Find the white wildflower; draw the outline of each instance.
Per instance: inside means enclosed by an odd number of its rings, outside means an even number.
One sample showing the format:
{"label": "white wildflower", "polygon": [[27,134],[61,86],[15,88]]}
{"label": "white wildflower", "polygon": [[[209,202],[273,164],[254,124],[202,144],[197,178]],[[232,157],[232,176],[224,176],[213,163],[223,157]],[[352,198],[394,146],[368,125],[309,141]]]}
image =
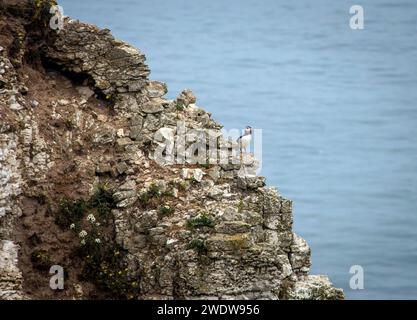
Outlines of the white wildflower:
{"label": "white wildflower", "polygon": [[89,222],[94,223],[96,220],[93,214],[89,214],[87,217],[87,221],[91,221]]}
{"label": "white wildflower", "polygon": [[174,244],[175,243],[179,241],[176,239],[168,239],[166,243],[168,245]]}
{"label": "white wildflower", "polygon": [[99,244],[101,243],[101,240],[98,238],[96,238],[95,241],[98,245]]}
{"label": "white wildflower", "polygon": [[85,238],[87,236],[87,232],[84,230],[83,230],[79,233],[79,237],[81,238]]}
{"label": "white wildflower", "polygon": [[81,245],[85,245],[86,243],[85,239],[82,239],[81,241]]}
{"label": "white wildflower", "polygon": [[75,229],[75,225],[73,222],[70,226],[71,231],[72,230]]}
{"label": "white wildflower", "polygon": [[96,226],[99,226],[102,225],[98,222],[97,221]]}

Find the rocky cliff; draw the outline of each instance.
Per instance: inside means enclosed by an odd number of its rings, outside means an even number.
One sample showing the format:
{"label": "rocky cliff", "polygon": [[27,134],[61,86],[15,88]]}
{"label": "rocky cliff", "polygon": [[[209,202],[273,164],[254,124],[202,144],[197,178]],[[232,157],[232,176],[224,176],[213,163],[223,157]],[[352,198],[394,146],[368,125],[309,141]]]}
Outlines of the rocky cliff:
{"label": "rocky cliff", "polygon": [[[343,291],[333,287],[326,276],[309,276],[310,250],[306,242],[292,231],[292,202],[282,197],[276,189],[265,185],[265,179],[255,175],[257,160],[249,154],[233,155],[234,142],[222,136],[221,127],[205,110],[196,106],[196,98],[190,90],[183,90],[174,101],[164,98],[168,88],[164,83],[149,80],[149,69],[141,52],[128,44],[115,39],[107,30],[66,18],[60,33],[49,27],[51,1],[1,0],[0,8],[0,299],[130,298],[135,299],[343,299]],[[65,271],[64,290],[52,290],[49,286],[51,265],[62,266]],[[191,131],[184,140],[181,150],[198,154],[202,162],[168,161],[180,158],[181,130]],[[203,145],[216,141],[216,149],[202,152],[188,148],[206,133]],[[167,146],[166,141],[171,141],[175,147],[169,157],[162,151],[163,161],[157,156],[159,148]]]}

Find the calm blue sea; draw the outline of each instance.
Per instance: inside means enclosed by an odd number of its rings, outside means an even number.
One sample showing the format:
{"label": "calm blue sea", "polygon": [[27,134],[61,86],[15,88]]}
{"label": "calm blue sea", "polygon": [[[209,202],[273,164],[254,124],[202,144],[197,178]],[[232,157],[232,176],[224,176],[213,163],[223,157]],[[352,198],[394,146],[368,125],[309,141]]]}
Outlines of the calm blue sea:
{"label": "calm blue sea", "polygon": [[[111,29],[115,36],[133,44],[146,54],[152,71],[151,78],[166,82],[170,88],[169,97],[175,97],[183,88],[192,88],[198,98],[198,104],[213,113],[214,117],[228,128],[241,128],[248,124],[263,129],[263,172],[270,185],[277,185],[281,193],[295,202],[295,230],[307,240],[313,251],[313,274],[328,274],[336,286],[344,288],[349,299],[384,299],[417,298],[417,2],[413,0],[350,1],[310,0],[287,1],[275,0],[153,0],[145,1],[123,0],[59,0],[67,15]],[[349,29],[349,7],[356,4],[363,5],[365,14],[365,30]],[[350,290],[349,285],[351,265],[361,265],[365,272],[365,290]]]}

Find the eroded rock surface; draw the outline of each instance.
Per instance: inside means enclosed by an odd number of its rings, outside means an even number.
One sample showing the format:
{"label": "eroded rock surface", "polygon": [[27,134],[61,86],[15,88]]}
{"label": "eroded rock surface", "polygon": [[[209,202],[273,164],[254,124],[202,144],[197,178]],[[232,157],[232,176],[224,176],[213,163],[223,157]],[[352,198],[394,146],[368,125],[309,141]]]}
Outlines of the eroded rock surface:
{"label": "eroded rock surface", "polygon": [[22,282],[23,280],[22,275],[17,265],[18,261],[18,247],[11,241],[5,240],[1,240],[0,243],[0,300],[9,300],[24,299],[24,296],[22,292]]}
{"label": "eroded rock surface", "polygon": [[[221,127],[206,111],[196,105],[197,100],[191,90],[183,90],[175,100],[164,99],[167,89],[165,83],[148,80],[149,71],[142,53],[132,46],[113,38],[109,31],[66,18],[63,30],[58,34],[41,24],[36,25],[47,35],[42,46],[33,49],[28,28],[37,11],[24,0],[21,8],[12,1],[6,1],[1,10],[0,81],[0,299],[51,298],[57,297],[47,286],[47,278],[36,277],[29,256],[39,246],[53,250],[60,248],[62,252],[51,257],[52,263],[66,264],[66,249],[72,246],[71,238],[54,227],[52,215],[62,197],[89,197],[99,182],[112,190],[116,206],[113,210],[115,241],[128,252],[129,272],[139,281],[140,298],[227,299],[343,299],[343,290],[334,288],[325,276],[309,276],[310,250],[306,241],[292,231],[292,202],[282,196],[276,188],[266,186],[265,178],[256,176],[257,160],[246,154],[240,163],[234,163],[233,156],[228,154],[234,143],[222,136]],[[202,155],[210,164],[188,164],[182,157],[201,133],[206,133],[218,143],[218,148]],[[87,298],[88,286],[70,275],[67,291],[59,297]],[[143,196],[153,189],[165,195],[162,202],[146,204]],[[19,45],[7,38],[10,22],[21,32]],[[170,157],[158,158],[158,147],[172,150]],[[191,138],[180,142],[181,130],[194,130]],[[35,290],[34,278],[47,288],[42,293]],[[44,65],[32,61],[34,53],[39,54]],[[230,159],[227,164],[215,162],[221,157]],[[165,142],[173,137],[173,146],[167,146]],[[23,7],[25,14],[16,15]]]}

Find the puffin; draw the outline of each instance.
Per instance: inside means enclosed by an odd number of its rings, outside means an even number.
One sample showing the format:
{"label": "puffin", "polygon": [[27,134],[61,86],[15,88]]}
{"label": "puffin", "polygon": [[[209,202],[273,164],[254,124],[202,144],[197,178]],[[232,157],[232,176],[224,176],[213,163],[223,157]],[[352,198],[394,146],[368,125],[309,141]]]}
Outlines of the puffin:
{"label": "puffin", "polygon": [[242,150],[246,153],[247,148],[250,146],[252,138],[252,127],[248,126],[247,125],[244,131],[244,134],[237,139],[237,141],[240,145]]}

